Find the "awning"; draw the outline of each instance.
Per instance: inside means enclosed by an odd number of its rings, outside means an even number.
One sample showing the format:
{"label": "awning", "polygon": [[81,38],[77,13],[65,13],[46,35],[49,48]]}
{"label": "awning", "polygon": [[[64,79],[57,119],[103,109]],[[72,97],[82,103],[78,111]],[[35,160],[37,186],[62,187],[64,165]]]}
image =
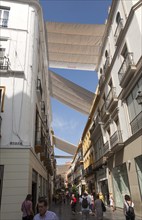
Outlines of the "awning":
{"label": "awning", "polygon": [[89,114],[95,95],[95,94],[91,92],[64,78],[58,75],[51,71],[49,71],[50,79],[49,87],[50,89],[50,95],[61,102],[80,112],[84,114]]}
{"label": "awning", "polygon": [[70,166],[70,163],[66,163],[68,164],[58,165],[57,166],[57,175],[66,175],[68,170]]}
{"label": "awning", "polygon": [[76,151],[77,148],[78,147],[70,143],[55,136],[53,136],[53,142],[55,145],[55,147],[63,151],[72,155],[74,155]]}
{"label": "awning", "polygon": [[105,25],[103,24],[98,25],[96,24],[79,24],[51,22],[46,22],[46,36],[48,48],[49,67],[56,68],[75,69],[86,70],[90,70],[94,71],[96,67],[98,60],[100,52],[100,50],[102,42],[102,38],[104,33]]}

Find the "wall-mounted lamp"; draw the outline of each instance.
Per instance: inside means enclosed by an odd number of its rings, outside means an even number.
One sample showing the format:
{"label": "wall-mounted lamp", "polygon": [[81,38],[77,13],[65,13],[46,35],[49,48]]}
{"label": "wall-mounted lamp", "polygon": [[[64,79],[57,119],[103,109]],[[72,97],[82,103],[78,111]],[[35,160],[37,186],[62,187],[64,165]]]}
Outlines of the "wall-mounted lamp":
{"label": "wall-mounted lamp", "polygon": [[136,99],[138,104],[141,105],[142,105],[142,91],[138,91],[137,95],[135,99]]}

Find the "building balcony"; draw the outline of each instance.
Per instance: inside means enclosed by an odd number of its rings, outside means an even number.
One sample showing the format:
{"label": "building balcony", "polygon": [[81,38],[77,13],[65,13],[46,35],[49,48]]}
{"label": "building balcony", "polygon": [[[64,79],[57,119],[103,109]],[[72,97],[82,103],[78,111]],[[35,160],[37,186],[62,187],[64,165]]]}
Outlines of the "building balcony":
{"label": "building balcony", "polygon": [[46,146],[45,145],[44,151],[40,153],[40,159],[41,161],[45,161],[45,160],[47,156],[47,154],[45,150]]}
{"label": "building balcony", "polygon": [[35,137],[36,135],[35,144],[35,152],[38,153],[43,153],[44,152],[45,144],[45,139],[42,135],[40,130],[39,130],[35,132],[37,133],[36,134]]}
{"label": "building balcony", "polygon": [[110,146],[112,151],[114,152],[118,151],[123,148],[124,144],[122,138],[122,132],[119,130],[115,132],[110,138]]}
{"label": "building balcony", "polygon": [[8,19],[5,19],[1,18],[0,21],[0,27],[8,27]]}
{"label": "building balcony", "polygon": [[104,74],[106,75],[110,66],[110,59],[109,55],[106,59],[105,63],[103,67]]}
{"label": "building balcony", "polygon": [[48,171],[51,176],[53,175],[53,168],[51,163],[51,159],[49,157],[46,157],[45,161],[44,159],[44,167],[45,165]]}
{"label": "building balcony", "polygon": [[42,91],[41,80],[39,79],[37,79],[36,93],[37,93],[38,100],[41,101],[42,97]]}
{"label": "building balcony", "polygon": [[99,84],[100,90],[102,90],[105,84],[105,75],[103,74],[102,73],[99,80]]}
{"label": "building balcony", "polygon": [[118,24],[116,28],[116,30],[114,36],[114,38],[117,46],[117,42],[120,35],[123,29],[123,19],[120,19]]}
{"label": "building balcony", "polygon": [[2,117],[0,115],[0,139],[1,137],[1,131],[2,121]]}
{"label": "building balcony", "polygon": [[142,110],[133,120],[130,124],[131,126],[132,134],[133,134],[137,133],[141,128],[142,130]]}
{"label": "building balcony", "polygon": [[93,170],[98,170],[101,166],[106,164],[107,162],[107,157],[105,156],[101,156],[103,157],[99,158],[99,160],[98,160],[94,163],[92,167],[93,167]]}
{"label": "building balcony", "polygon": [[106,101],[106,108],[109,112],[116,107],[116,106],[118,102],[118,100],[116,94],[116,88],[114,87],[112,87],[107,96]]}
{"label": "building balcony", "polygon": [[104,149],[103,147],[104,151],[104,156],[106,157],[110,157],[113,153],[111,149],[110,142],[108,140],[104,145]]}
{"label": "building balcony", "polygon": [[94,121],[94,122],[90,130],[90,139],[92,139],[92,138],[97,131],[99,127],[99,126],[101,123],[101,119],[99,115],[98,115]]}
{"label": "building balcony", "polygon": [[42,117],[46,118],[45,117],[45,102],[43,101],[41,101],[41,111]]}
{"label": "building balcony", "polygon": [[10,63],[9,60],[9,58],[8,58],[4,56],[5,57],[0,57],[0,72],[7,71],[8,71]]}
{"label": "building balcony", "polygon": [[85,170],[84,176],[88,176],[92,174],[93,172],[93,168],[92,164],[88,166]]}
{"label": "building balcony", "polygon": [[120,85],[123,89],[124,88],[128,85],[129,81],[131,80],[134,73],[136,69],[136,66],[134,65],[133,54],[134,53],[128,53],[122,64],[118,73],[118,74]]}
{"label": "building balcony", "polygon": [[106,102],[105,102],[102,107],[100,113],[101,119],[104,123],[107,119],[108,120],[110,114],[109,113],[109,112],[106,107]]}

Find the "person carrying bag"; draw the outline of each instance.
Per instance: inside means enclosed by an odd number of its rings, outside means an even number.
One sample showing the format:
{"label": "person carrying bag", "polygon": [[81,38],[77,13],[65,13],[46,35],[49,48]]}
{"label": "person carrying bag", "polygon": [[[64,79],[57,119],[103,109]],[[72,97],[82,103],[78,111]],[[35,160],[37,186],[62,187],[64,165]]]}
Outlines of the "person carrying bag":
{"label": "person carrying bag", "polygon": [[26,198],[23,202],[21,208],[22,213],[23,211],[22,220],[33,220],[34,212],[33,214],[32,205],[32,195],[30,194],[28,194]]}

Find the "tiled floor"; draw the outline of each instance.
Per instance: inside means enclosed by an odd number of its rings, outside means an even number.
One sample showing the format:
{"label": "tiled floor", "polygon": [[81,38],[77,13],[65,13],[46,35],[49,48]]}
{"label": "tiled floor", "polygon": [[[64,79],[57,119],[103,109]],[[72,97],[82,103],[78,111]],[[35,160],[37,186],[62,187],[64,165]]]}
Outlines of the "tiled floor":
{"label": "tiled floor", "polygon": [[[81,216],[79,205],[77,207],[77,212],[74,216],[71,211],[70,205],[65,204],[59,205],[59,204],[57,205],[52,205],[50,209],[51,210],[55,212],[59,217],[60,220],[83,220],[82,215]],[[107,210],[104,214],[104,220],[125,220],[125,216],[124,216],[122,211],[121,210],[117,210],[114,212],[111,211],[110,208],[107,208]],[[96,220],[95,216],[89,215],[89,220]],[[136,218],[135,220],[140,220],[140,218]]]}

